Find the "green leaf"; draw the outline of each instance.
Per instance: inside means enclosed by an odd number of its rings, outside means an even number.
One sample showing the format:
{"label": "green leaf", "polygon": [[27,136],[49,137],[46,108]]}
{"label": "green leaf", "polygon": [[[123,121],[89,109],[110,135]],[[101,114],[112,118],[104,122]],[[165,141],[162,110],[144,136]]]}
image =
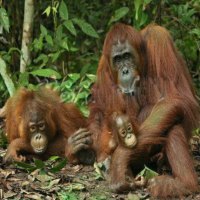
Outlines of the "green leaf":
{"label": "green leaf", "polygon": [[87,108],[83,106],[79,106],[79,108],[85,117],[88,117],[89,116],[89,112],[88,108]]}
{"label": "green leaf", "polygon": [[67,89],[71,89],[71,88],[73,84],[74,83],[70,80],[66,81],[63,83],[65,88]]}
{"label": "green leaf", "polygon": [[80,199],[76,193],[72,192],[71,192],[73,189],[72,185],[70,183],[71,188],[70,188],[70,192],[63,192],[59,193],[59,197],[61,197],[58,199],[65,200],[76,200]]}
{"label": "green leaf", "polygon": [[74,84],[77,80],[78,81],[79,78],[80,80],[80,74],[76,73],[72,73],[67,76],[73,81]]}
{"label": "green leaf", "polygon": [[68,38],[66,37],[61,41],[59,42],[61,42],[60,45],[60,46],[68,51],[69,51],[68,40]]}
{"label": "green leaf", "polygon": [[35,38],[37,39],[34,39],[33,44],[33,49],[37,51],[38,50],[42,50],[43,46],[43,39],[44,37],[41,33],[39,39]]}
{"label": "green leaf", "polygon": [[93,82],[97,81],[96,80],[96,75],[90,74],[86,74],[86,77],[92,81]]}
{"label": "green leaf", "polygon": [[46,35],[45,38],[48,44],[52,46],[53,46],[53,40],[51,36],[52,35]]}
{"label": "green leaf", "polygon": [[198,128],[193,131],[193,135],[197,135],[200,136],[200,128]]}
{"label": "green leaf", "polygon": [[83,20],[76,18],[75,19],[74,17],[73,22],[77,24],[85,34],[95,38],[99,38],[98,34],[97,33],[92,26]]}
{"label": "green leaf", "polygon": [[200,28],[195,28],[191,30],[190,33],[196,35],[200,40]]}
{"label": "green leaf", "polygon": [[73,98],[74,100],[76,95],[73,91],[69,91],[71,90],[67,87],[69,86],[65,86],[67,90],[68,88],[69,92],[66,94],[62,94],[61,96],[65,103],[66,102],[73,102]]}
{"label": "green leaf", "polygon": [[97,174],[96,179],[98,180],[101,179],[99,180],[105,179],[102,169],[103,165],[102,163],[96,163],[95,161],[94,166],[95,171]]}
{"label": "green leaf", "polygon": [[38,69],[40,70],[35,70],[31,72],[28,72],[31,74],[37,76],[47,77],[55,79],[60,79],[61,77],[61,75],[57,72],[55,70],[49,69]]}
{"label": "green leaf", "polygon": [[55,166],[51,169],[49,170],[54,173],[55,173],[59,171],[64,167],[65,167],[66,163],[67,165],[67,161],[68,160],[64,159],[62,160]]}
{"label": "green leaf", "polygon": [[51,10],[51,6],[48,6],[42,14],[46,14],[47,16],[48,17],[49,17]]}
{"label": "green leaf", "polygon": [[64,26],[69,30],[72,35],[76,36],[77,35],[76,32],[75,28],[71,20],[68,20],[64,22]]}
{"label": "green leaf", "polygon": [[70,53],[71,52],[77,52],[79,49],[75,47],[71,46],[69,48]]}
{"label": "green leaf", "polygon": [[52,7],[52,10],[54,14],[57,14],[57,8],[56,7]]}
{"label": "green leaf", "polygon": [[61,41],[63,36],[63,26],[61,25],[59,25],[56,30],[56,39],[59,41]]}
{"label": "green leaf", "polygon": [[139,10],[142,4],[143,4],[143,0],[136,0],[134,1],[135,11],[135,19],[138,20],[138,16]]}
{"label": "green leaf", "polygon": [[116,10],[114,14],[111,18],[108,24],[110,25],[112,23],[117,21],[123,17],[129,12],[129,8],[127,7],[123,7],[121,8]]}
{"label": "green leaf", "polygon": [[148,19],[148,15],[142,11],[140,17],[139,23],[139,27],[140,27],[146,23]]}
{"label": "green leaf", "polygon": [[52,62],[53,64],[59,57],[62,52],[63,51],[57,51],[57,52],[49,54],[50,58],[51,56]]}
{"label": "green leaf", "polygon": [[21,169],[27,170],[27,171],[31,172],[37,169],[36,166],[34,166],[30,164],[22,162],[15,162],[16,166]]}
{"label": "green leaf", "polygon": [[61,158],[58,156],[52,156],[47,160],[51,161],[55,161]]}
{"label": "green leaf", "polygon": [[93,83],[89,80],[85,80],[80,83],[80,87],[82,87],[86,89],[89,89],[91,84]]}
{"label": "green leaf", "polygon": [[40,26],[40,30],[42,35],[45,36],[48,34],[48,29],[47,31],[46,27],[41,24]]}
{"label": "green leaf", "polygon": [[0,10],[0,25],[2,25],[4,29],[8,32],[9,32],[10,22],[9,24],[9,19],[7,13],[5,9],[1,7]]}
{"label": "green leaf", "polygon": [[19,78],[19,80],[18,81],[20,86],[27,86],[29,83],[29,73],[27,72],[23,72],[25,73],[20,73]]}
{"label": "green leaf", "polygon": [[34,63],[38,63],[42,62],[40,65],[40,67],[42,67],[46,65],[49,59],[49,57],[45,54],[40,54],[35,60],[34,58]]}
{"label": "green leaf", "polygon": [[82,99],[86,99],[88,96],[88,92],[84,91],[79,93],[78,93],[75,99],[74,100],[75,103],[79,101],[78,100]]}
{"label": "green leaf", "polygon": [[61,19],[66,20],[68,20],[68,11],[67,6],[64,1],[62,1],[59,7],[59,12]]}
{"label": "green leaf", "polygon": [[0,73],[2,77],[7,88],[10,95],[11,97],[14,93],[15,91],[15,87],[14,84],[12,80],[8,74],[6,68],[6,64],[4,60],[0,57]]}
{"label": "green leaf", "polygon": [[158,173],[145,166],[145,167],[139,174],[139,175],[144,177],[144,178],[148,180],[149,179],[154,178],[152,177],[158,176]]}
{"label": "green leaf", "polygon": [[34,162],[37,168],[37,169],[41,169],[44,168],[45,165],[43,161],[41,160],[35,159]]}

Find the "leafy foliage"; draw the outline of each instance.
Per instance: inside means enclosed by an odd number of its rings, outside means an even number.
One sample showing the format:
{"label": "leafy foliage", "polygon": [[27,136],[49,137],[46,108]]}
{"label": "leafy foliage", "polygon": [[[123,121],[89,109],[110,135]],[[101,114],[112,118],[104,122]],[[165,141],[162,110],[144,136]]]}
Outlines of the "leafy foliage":
{"label": "leafy foliage", "polygon": [[10,2],[4,1],[0,8],[0,33],[4,36],[0,38],[0,56],[6,66],[1,69],[0,84],[0,92],[2,95],[0,105],[3,105],[9,94],[12,95],[14,89],[23,86],[33,88],[42,83],[50,83],[60,90],[64,101],[71,101],[77,103],[87,117],[88,113],[86,106],[90,91],[90,87],[95,78],[92,74],[96,73],[99,58],[105,33],[112,24],[119,21],[134,25],[137,29],[141,29],[150,23],[154,22],[160,24],[170,30],[177,46],[185,58],[197,89],[197,93],[200,97],[200,28],[199,14],[200,10],[200,0],[183,0],[179,1],[165,0],[157,2],[156,0],[145,0],[141,1],[137,0],[133,1],[127,0],[123,1],[107,2],[106,6],[99,0],[93,2],[73,0],[75,1],[60,0],[44,1],[39,0],[35,9],[35,16],[33,37],[33,41],[30,47],[32,56],[32,61],[25,73],[19,73],[19,59],[21,55],[21,37],[16,37],[22,35],[23,13],[18,11],[23,10],[23,2],[11,0]]}
{"label": "leafy foliage", "polygon": [[98,35],[92,26],[83,20],[75,18],[74,17],[73,22],[78,25],[85,34],[90,36],[93,37],[97,38],[99,37]]}
{"label": "leafy foliage", "polygon": [[[48,66],[59,70],[60,67],[58,65],[62,65],[63,72],[64,76],[68,70],[66,68],[67,61],[64,57],[64,54],[69,55],[74,53],[78,51],[78,49],[74,41],[78,31],[77,28],[78,26],[82,32],[91,37],[97,38],[99,37],[97,33],[91,24],[82,19],[78,18],[70,18],[70,14],[67,7],[66,3],[62,0],[59,6],[52,7],[48,7],[44,12],[48,17],[52,8],[54,14],[58,12],[58,15],[54,15],[54,32],[48,29],[43,25],[40,26],[40,36],[33,41],[32,49],[38,56],[33,61],[34,68],[37,67],[42,68]],[[60,64],[60,59],[64,61]]]}
{"label": "leafy foliage", "polygon": [[90,89],[92,84],[94,83],[96,76],[91,74],[86,74],[83,76],[77,73],[72,73],[74,74],[68,74],[68,75],[65,80],[61,83],[55,83],[51,84],[52,87],[61,92],[61,98],[62,98],[64,102],[72,102],[78,105],[81,110],[85,116],[88,116],[88,110],[87,106],[88,100],[90,93]]}
{"label": "leafy foliage", "polygon": [[30,74],[34,75],[35,76],[47,77],[55,79],[60,79],[61,77],[61,75],[57,72],[55,70],[49,69],[38,69],[40,70],[35,70],[30,72]]}
{"label": "leafy foliage", "polygon": [[1,65],[0,69],[0,73],[2,77],[3,78],[8,90],[10,95],[14,95],[13,94],[15,91],[15,87],[12,81],[8,75],[6,71],[6,64],[2,58],[0,58],[0,67]]}
{"label": "leafy foliage", "polygon": [[118,21],[122,18],[129,12],[129,8],[127,7],[123,7],[118,9],[114,12],[114,15],[113,15],[108,23],[109,24],[113,23],[114,22]]}
{"label": "leafy foliage", "polygon": [[77,195],[73,192],[68,193],[64,192],[60,192],[62,193],[59,193],[60,199],[63,200],[78,200],[78,195]]}
{"label": "leafy foliage", "polygon": [[66,159],[63,159],[57,156],[52,156],[45,162],[41,161],[43,160],[34,159],[34,163],[30,163],[19,162],[15,162],[16,166],[21,169],[23,169],[29,172],[31,172],[37,169],[44,172],[50,172],[55,173],[59,171],[66,165],[67,161]]}
{"label": "leafy foliage", "polygon": [[7,13],[5,9],[1,7],[0,10],[0,24],[8,33],[9,31],[10,26],[9,19]]}

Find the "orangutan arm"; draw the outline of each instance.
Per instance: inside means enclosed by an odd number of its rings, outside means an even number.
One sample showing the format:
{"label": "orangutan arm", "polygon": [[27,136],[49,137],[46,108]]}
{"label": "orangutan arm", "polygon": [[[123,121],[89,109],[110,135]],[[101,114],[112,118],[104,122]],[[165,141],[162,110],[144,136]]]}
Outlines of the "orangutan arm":
{"label": "orangutan arm", "polygon": [[184,116],[183,108],[182,107],[181,103],[178,99],[174,99],[172,103],[170,100],[162,100],[155,105],[152,110],[150,114],[141,125],[139,129],[138,144],[139,142],[141,146],[144,142],[144,145],[149,143],[151,144],[155,143],[159,143],[159,139],[161,141],[163,136],[165,136],[170,129],[176,124],[180,123]]}
{"label": "orangutan arm", "polygon": [[11,142],[8,147],[6,154],[4,158],[4,162],[19,161],[25,161],[26,159],[27,158],[20,153],[23,152],[33,153],[33,149],[27,141],[23,138],[17,138]]}

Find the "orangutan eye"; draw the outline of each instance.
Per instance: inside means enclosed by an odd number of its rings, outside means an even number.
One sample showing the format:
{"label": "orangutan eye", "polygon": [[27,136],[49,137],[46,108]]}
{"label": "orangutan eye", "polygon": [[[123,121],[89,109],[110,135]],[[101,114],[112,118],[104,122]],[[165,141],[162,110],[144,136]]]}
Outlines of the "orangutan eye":
{"label": "orangutan eye", "polygon": [[129,123],[127,127],[127,131],[130,132],[132,131],[132,125]]}
{"label": "orangutan eye", "polygon": [[126,132],[125,129],[121,129],[123,130],[120,130],[120,134],[123,138],[124,137],[126,136]]}
{"label": "orangutan eye", "polygon": [[29,127],[30,132],[33,133],[36,131],[36,127],[37,126],[33,125]]}
{"label": "orangutan eye", "polygon": [[44,123],[40,123],[39,126],[39,130],[41,130],[41,131],[45,129],[45,124]]}
{"label": "orangutan eye", "polygon": [[119,63],[121,60],[121,56],[119,55],[115,56],[113,59],[113,63]]}
{"label": "orangutan eye", "polygon": [[127,60],[131,58],[131,53],[127,52],[123,54],[123,58]]}

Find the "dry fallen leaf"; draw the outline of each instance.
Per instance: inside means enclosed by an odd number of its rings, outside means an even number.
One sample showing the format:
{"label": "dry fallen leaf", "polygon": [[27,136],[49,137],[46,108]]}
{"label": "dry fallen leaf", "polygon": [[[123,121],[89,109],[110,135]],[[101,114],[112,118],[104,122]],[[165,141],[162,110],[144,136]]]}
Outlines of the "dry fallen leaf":
{"label": "dry fallen leaf", "polygon": [[16,196],[18,194],[16,193],[11,191],[7,191],[9,192],[4,193],[4,198],[7,199],[5,198],[10,198]]}

